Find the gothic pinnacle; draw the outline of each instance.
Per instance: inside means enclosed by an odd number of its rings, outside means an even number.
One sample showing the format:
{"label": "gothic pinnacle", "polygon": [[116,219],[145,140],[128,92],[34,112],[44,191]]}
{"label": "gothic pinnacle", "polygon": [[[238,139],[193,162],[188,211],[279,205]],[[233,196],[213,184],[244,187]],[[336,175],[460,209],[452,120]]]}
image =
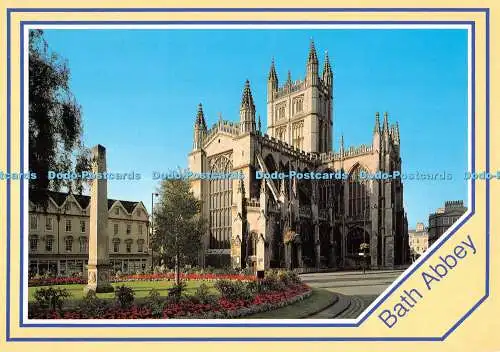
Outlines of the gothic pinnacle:
{"label": "gothic pinnacle", "polygon": [[379,112],[376,112],[375,116],[375,120],[374,133],[380,133],[380,117]]}
{"label": "gothic pinnacle", "polygon": [[255,107],[250,87],[250,83],[248,79],[247,79],[245,83],[245,85],[242,96],[241,108],[248,108],[255,109]]}
{"label": "gothic pinnacle", "polygon": [[308,62],[313,62],[318,63],[318,61],[315,47],[313,39],[311,37],[310,44],[310,48],[308,58]]}
{"label": "gothic pinnacle", "polygon": [[382,131],[388,133],[389,133],[388,118],[388,113],[386,112],[384,112],[383,129]]}
{"label": "gothic pinnacle", "polygon": [[201,103],[199,103],[198,108],[196,120],[196,124],[204,127],[206,126],[204,116],[203,108]]}
{"label": "gothic pinnacle", "polygon": [[331,72],[331,66],[329,60],[328,51],[325,51],[325,59],[324,64],[323,73],[330,74]]}
{"label": "gothic pinnacle", "polygon": [[277,81],[278,80],[276,72],[275,65],[274,57],[273,56],[271,66],[268,78],[268,80],[273,80]]}

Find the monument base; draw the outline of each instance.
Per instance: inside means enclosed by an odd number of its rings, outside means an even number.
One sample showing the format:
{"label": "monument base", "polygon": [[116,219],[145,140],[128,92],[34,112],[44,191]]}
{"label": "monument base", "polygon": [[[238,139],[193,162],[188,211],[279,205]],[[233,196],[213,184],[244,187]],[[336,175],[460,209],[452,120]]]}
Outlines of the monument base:
{"label": "monument base", "polygon": [[92,266],[89,265],[88,270],[88,283],[86,287],[84,287],[84,292],[86,295],[89,291],[93,291],[97,293],[108,293],[114,291],[114,287],[110,284],[109,279],[109,273],[110,269],[109,265],[101,264],[102,265]]}
{"label": "monument base", "polygon": [[88,285],[84,287],[84,292],[85,296],[89,291],[92,291],[96,293],[107,293],[114,292],[114,288],[112,285],[104,286],[100,286],[96,287],[95,285]]}

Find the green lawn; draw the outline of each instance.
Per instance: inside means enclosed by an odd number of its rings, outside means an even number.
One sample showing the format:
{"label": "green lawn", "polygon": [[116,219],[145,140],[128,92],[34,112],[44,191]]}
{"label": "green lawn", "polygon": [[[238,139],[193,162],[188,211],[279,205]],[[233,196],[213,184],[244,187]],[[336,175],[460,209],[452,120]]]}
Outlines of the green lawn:
{"label": "green lawn", "polygon": [[257,313],[244,318],[257,319],[302,319],[312,315],[326,308],[335,302],[336,296],[324,289],[313,289],[313,292],[309,298],[281,308],[265,312]]}
{"label": "green lawn", "polygon": [[[132,281],[128,282],[112,283],[115,288],[119,286],[124,285],[133,289],[135,293],[135,298],[140,298],[148,296],[150,290],[154,288],[159,292],[161,296],[168,296],[168,289],[173,286],[174,281]],[[51,287],[57,288],[66,289],[72,294],[69,300],[78,300],[83,298],[84,294],[83,288],[87,285],[81,284],[71,284],[69,285],[56,285]],[[192,280],[190,281],[186,281],[187,285],[187,294],[193,294],[196,290],[204,281],[199,281]],[[29,287],[29,302],[34,302],[34,294],[37,289],[49,287],[47,286],[39,286],[37,287]],[[98,293],[97,297],[104,299],[113,299],[115,294],[113,292],[109,293]],[[213,282],[205,282],[215,294],[217,292],[215,288],[213,288]]]}

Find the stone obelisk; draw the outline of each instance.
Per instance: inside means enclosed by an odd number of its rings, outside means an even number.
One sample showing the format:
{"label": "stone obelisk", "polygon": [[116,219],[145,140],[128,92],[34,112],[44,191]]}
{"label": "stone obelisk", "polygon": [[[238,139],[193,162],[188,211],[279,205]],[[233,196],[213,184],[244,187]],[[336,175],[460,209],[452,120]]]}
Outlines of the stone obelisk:
{"label": "stone obelisk", "polygon": [[92,180],[91,189],[89,233],[88,284],[84,289],[85,293],[91,290],[97,292],[111,292],[114,290],[109,281],[110,276],[109,253],[108,248],[109,244],[108,231],[108,210],[107,187],[107,181],[104,177],[96,177],[106,172],[106,152],[104,146],[98,145],[92,148],[92,171],[95,177]]}

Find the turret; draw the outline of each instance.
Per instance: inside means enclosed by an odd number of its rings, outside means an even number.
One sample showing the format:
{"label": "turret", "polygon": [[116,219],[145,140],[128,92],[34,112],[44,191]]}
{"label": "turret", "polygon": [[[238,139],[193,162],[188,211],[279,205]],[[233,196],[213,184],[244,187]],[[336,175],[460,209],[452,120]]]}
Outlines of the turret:
{"label": "turret", "polygon": [[318,60],[315,47],[314,42],[311,38],[310,46],[307,63],[306,70],[306,82],[307,82],[311,85],[317,85],[318,83],[319,78],[318,73]]}
{"label": "turret", "polygon": [[393,140],[394,138],[394,144],[399,145],[400,143],[400,136],[399,125],[397,121],[394,128],[394,135]]}
{"label": "turret", "polygon": [[390,138],[390,133],[388,121],[388,113],[386,112],[384,112],[384,117],[382,131],[382,135],[386,152],[390,151],[389,150]]}
{"label": "turret", "polygon": [[325,52],[325,58],[323,70],[322,79],[324,84],[329,88],[330,92],[332,87],[333,81],[333,75],[329,60],[328,53],[329,52]]}
{"label": "turret", "polygon": [[253,100],[252,94],[251,93],[250,84],[248,80],[246,80],[245,85],[242,96],[242,100],[240,110],[240,133],[242,134],[256,131],[255,114],[255,106]]}
{"label": "turret", "polygon": [[276,73],[275,66],[274,58],[273,57],[270,70],[268,78],[267,92],[268,98],[268,102],[272,101],[273,99],[273,94],[278,91],[278,77]]}
{"label": "turret", "polygon": [[292,81],[291,72],[289,69],[288,72],[286,84],[287,89],[290,91],[292,85]]}
{"label": "turret", "polygon": [[207,127],[205,121],[201,102],[198,106],[198,110],[195,121],[194,130],[194,139],[193,148],[194,150],[201,149],[203,144],[203,141],[206,135],[207,131]]}

